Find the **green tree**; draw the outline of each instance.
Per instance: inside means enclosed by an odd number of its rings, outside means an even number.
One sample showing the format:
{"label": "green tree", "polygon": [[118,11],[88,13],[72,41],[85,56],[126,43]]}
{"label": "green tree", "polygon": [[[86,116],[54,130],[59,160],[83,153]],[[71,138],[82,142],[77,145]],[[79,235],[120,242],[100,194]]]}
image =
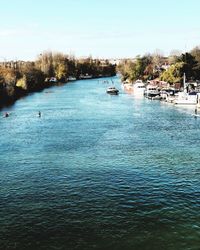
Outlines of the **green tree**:
{"label": "green tree", "polygon": [[182,82],[182,71],[184,64],[183,62],[179,62],[175,64],[170,66],[170,68],[169,68],[161,74],[160,79],[160,80],[165,81],[171,84],[175,83]]}
{"label": "green tree", "polygon": [[191,55],[195,58],[196,64],[193,68],[195,77],[196,80],[200,80],[200,47],[196,46],[198,47],[196,47],[191,51]]}
{"label": "green tree", "polygon": [[193,80],[195,78],[196,74],[197,61],[196,61],[194,56],[191,55],[193,54],[187,53],[181,55],[178,61],[183,63],[183,65],[181,70],[182,76],[185,73],[188,80]]}
{"label": "green tree", "polygon": [[17,82],[17,87],[21,88],[24,90],[29,91],[33,91],[41,89],[44,87],[44,74],[41,70],[37,69],[34,62],[23,65],[20,72],[21,76]]}

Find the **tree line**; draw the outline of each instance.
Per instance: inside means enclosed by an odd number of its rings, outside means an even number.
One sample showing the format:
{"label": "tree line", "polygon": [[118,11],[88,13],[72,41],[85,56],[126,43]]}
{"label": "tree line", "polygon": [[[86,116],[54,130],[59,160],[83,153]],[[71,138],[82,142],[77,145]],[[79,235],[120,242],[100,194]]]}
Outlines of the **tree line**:
{"label": "tree line", "polygon": [[4,62],[0,63],[0,106],[7,103],[13,102],[21,96],[26,94],[30,92],[41,90],[56,83],[51,81],[53,77],[57,82],[61,82],[63,83],[67,82],[70,76],[79,79],[81,75],[89,75],[93,78],[105,76],[114,76],[116,73],[116,69],[115,65],[110,64],[108,60],[104,60],[94,59],[90,57],[83,59],[76,59],[75,57],[66,55],[62,53],[44,52],[38,56],[36,60],[31,62],[24,62],[20,61],[16,62]]}
{"label": "tree line", "polygon": [[195,47],[191,51],[182,54],[177,51],[173,52],[169,57],[165,57],[161,54],[157,53],[151,54],[147,54],[143,56],[139,56],[134,60],[125,60],[118,65],[118,70],[122,75],[122,81],[128,80],[132,82],[138,79],[141,79],[145,81],[150,80],[156,79],[164,81],[170,83],[171,85],[175,83],[183,83],[183,76],[185,72],[188,81],[195,81],[200,80],[200,47]]}

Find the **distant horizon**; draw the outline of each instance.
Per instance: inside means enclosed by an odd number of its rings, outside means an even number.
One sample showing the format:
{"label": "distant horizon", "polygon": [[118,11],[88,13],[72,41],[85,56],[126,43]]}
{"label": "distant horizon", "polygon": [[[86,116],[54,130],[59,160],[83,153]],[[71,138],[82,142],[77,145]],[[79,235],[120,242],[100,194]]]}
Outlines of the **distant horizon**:
{"label": "distant horizon", "polygon": [[[22,58],[11,58],[1,57],[0,60],[1,64],[2,62],[19,61],[23,61],[27,62],[29,61],[31,62],[37,60],[37,56],[38,58],[42,53],[47,52],[51,52],[56,54],[57,53],[61,53],[65,55],[70,57],[74,57],[74,58],[79,60],[80,59],[86,59],[90,57],[93,59],[106,60],[116,60],[131,59],[135,59],[138,57],[142,57],[146,55],[152,55],[157,54],[167,58],[168,56],[169,58],[170,54],[166,55],[162,53],[157,53],[156,50],[153,52],[147,52],[143,54],[138,54],[134,56],[130,57],[131,56],[123,57],[104,57],[94,56],[91,54],[90,54],[83,56],[78,56],[75,54],[66,53],[62,51],[52,50],[44,50],[43,52],[39,53],[33,58],[28,59]],[[179,50],[180,54],[189,53],[190,51],[190,50],[188,51],[180,51]],[[196,45],[198,46],[194,46],[191,50],[196,47],[200,47],[200,46]],[[163,52],[160,50],[159,50],[159,51]]]}
{"label": "distant horizon", "polygon": [[179,50],[183,52],[189,51],[200,44],[200,17],[198,11],[200,7],[200,2],[197,0],[182,0],[181,4],[172,0],[165,2],[158,0],[152,0],[151,2],[144,0],[139,1],[129,0],[120,1],[109,0],[109,2],[105,0],[100,1],[96,0],[58,0],[54,2],[34,0],[13,0],[11,4],[5,1],[1,3],[0,51],[0,61],[7,60],[18,60],[31,61],[35,60],[38,55],[44,51],[59,51],[66,54],[73,54],[76,58],[85,57],[90,55],[94,58],[111,59],[134,58],[139,55],[143,55],[149,53],[153,53],[157,50],[162,51],[165,56],[168,56],[172,50]]}

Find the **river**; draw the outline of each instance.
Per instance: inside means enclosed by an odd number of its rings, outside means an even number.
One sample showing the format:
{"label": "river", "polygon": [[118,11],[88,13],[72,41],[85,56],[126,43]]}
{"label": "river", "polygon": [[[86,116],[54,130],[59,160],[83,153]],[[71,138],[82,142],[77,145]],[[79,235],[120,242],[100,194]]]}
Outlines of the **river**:
{"label": "river", "polygon": [[[64,250],[88,250],[92,249],[105,250],[155,250],[166,249],[174,250],[199,249],[200,241],[200,119],[192,117],[191,113],[161,102],[135,98],[131,95],[124,93],[120,86],[117,76],[114,80],[121,93],[117,96],[109,96],[105,91],[108,85],[97,79],[77,81],[58,87],[53,87],[30,95],[19,100],[12,106],[1,112],[0,127],[0,249],[39,250],[55,249]],[[11,113],[8,118],[2,118],[5,110]],[[41,118],[37,117],[41,110]]]}

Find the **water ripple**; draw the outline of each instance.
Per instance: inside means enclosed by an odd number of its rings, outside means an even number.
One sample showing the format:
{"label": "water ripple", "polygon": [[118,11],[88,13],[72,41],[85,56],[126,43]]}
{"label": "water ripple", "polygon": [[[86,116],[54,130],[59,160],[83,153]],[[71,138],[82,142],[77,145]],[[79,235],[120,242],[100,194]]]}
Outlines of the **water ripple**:
{"label": "water ripple", "polygon": [[[136,250],[147,249],[171,249],[178,250],[199,249],[200,225],[200,180],[199,175],[200,171],[199,160],[200,123],[198,119],[192,119],[189,113],[164,104],[143,99],[135,99],[131,96],[122,94],[116,97],[105,94],[105,85],[99,84],[97,80],[86,80],[58,87],[53,87],[51,93],[36,93],[20,100],[9,110],[11,114],[9,119],[1,119],[0,150],[0,239],[1,249],[31,249],[68,249],[72,250],[107,249],[132,249]],[[41,120],[36,116],[39,109],[42,113]],[[119,81],[115,78],[116,85],[120,88]]]}

